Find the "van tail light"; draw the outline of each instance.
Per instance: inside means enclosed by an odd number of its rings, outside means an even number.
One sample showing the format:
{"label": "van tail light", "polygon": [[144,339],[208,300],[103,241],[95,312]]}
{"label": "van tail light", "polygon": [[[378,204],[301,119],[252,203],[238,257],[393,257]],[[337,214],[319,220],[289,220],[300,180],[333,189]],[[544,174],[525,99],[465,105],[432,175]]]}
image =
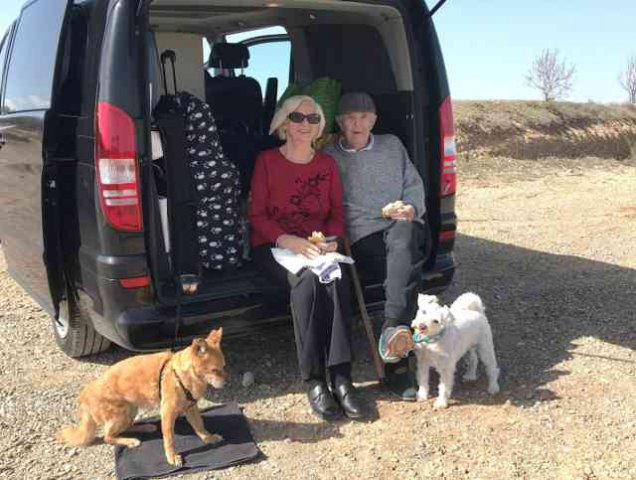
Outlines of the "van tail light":
{"label": "van tail light", "polygon": [[128,114],[119,108],[107,102],[99,102],[97,106],[96,137],[96,174],[98,181],[99,199],[102,210],[108,223],[118,230],[134,232],[143,230],[142,219],[134,121]]}
{"label": "van tail light", "polygon": [[119,280],[122,287],[130,289],[131,288],[136,288],[145,287],[150,285],[150,277],[146,275],[147,276],[136,277],[124,278]]}
{"label": "van tail light", "polygon": [[451,98],[446,96],[439,109],[440,127],[441,168],[440,185],[440,196],[444,197],[455,194],[457,185],[457,176],[456,149],[454,127]]}
{"label": "van tail light", "polygon": [[445,231],[441,231],[439,235],[439,241],[440,243],[454,241],[456,236],[456,234],[455,230],[447,230]]}

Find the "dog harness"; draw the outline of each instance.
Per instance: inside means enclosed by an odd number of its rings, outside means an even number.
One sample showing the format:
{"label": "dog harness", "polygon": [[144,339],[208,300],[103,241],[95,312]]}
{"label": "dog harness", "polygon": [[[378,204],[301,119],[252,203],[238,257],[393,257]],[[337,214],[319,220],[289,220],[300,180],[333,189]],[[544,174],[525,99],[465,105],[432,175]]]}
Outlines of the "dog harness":
{"label": "dog harness", "polygon": [[190,403],[195,404],[197,403],[197,400],[193,397],[192,393],[188,390],[182,382],[176,371],[173,367],[172,370],[176,378],[179,385],[183,391],[186,397],[186,398]]}
{"label": "dog harness", "polygon": [[[175,368],[171,368],[174,374],[180,387],[183,391],[188,401],[193,404],[197,404],[197,400],[193,396],[191,392],[187,389],[174,369]],[[161,388],[163,376],[165,368],[172,357],[166,359],[162,365],[160,370],[158,386],[159,386],[159,396],[160,402],[162,397],[162,390]]]}
{"label": "dog harness", "polygon": [[170,357],[164,361],[160,369],[159,376],[158,384],[159,396],[160,401],[161,401],[162,393],[162,387],[161,389],[162,383],[163,375],[165,367],[170,360],[172,358]]}

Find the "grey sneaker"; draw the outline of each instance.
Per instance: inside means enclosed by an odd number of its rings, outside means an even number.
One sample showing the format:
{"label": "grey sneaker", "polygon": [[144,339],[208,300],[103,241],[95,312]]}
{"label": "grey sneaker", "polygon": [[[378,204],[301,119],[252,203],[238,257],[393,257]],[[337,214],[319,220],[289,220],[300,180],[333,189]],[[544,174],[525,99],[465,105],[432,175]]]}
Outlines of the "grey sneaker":
{"label": "grey sneaker", "polygon": [[396,327],[387,327],[381,334],[378,344],[379,355],[385,363],[395,363],[406,357],[414,348],[413,336],[410,328],[401,325]]}

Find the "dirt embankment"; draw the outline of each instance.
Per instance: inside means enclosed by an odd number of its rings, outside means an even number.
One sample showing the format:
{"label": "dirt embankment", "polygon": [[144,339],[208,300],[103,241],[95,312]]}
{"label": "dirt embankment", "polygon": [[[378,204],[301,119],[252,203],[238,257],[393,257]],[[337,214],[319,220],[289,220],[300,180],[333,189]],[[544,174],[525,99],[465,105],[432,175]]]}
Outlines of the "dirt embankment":
{"label": "dirt embankment", "polygon": [[636,107],[628,105],[602,105],[590,103],[517,101],[456,101],[453,105],[459,154],[468,159],[484,157],[505,157],[517,159],[535,159],[549,157],[578,158],[587,156],[618,159],[636,158]]}

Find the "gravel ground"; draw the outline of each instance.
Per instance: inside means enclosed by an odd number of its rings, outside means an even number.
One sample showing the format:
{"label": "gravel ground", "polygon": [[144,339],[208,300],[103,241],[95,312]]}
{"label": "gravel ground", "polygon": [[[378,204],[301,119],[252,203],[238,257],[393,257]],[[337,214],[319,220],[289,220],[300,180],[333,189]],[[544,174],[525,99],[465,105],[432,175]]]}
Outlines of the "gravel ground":
{"label": "gravel ground", "polygon": [[[483,374],[475,385],[458,382],[450,409],[434,412],[431,403],[395,403],[376,387],[362,334],[355,339],[360,354],[353,373],[378,413],[374,422],[324,424],[310,414],[296,371],[293,338],[289,329],[280,329],[265,336],[224,343],[233,377],[228,388],[210,396],[210,404],[236,400],[243,406],[264,457],[259,462],[187,478],[368,478],[421,478],[636,479],[636,332],[634,321],[636,290],[636,166],[620,162],[596,159],[532,161],[492,160],[463,163],[458,200],[460,231],[455,248],[460,266],[452,288],[442,298],[448,302],[466,289],[478,292],[486,302],[502,373],[502,392],[493,398],[486,395]],[[56,349],[48,318],[10,278],[0,262],[0,447],[0,477],[22,479],[49,478],[114,479],[113,448],[102,444],[83,449],[68,448],[55,442],[55,431],[75,418],[75,399],[81,386],[127,354],[119,348],[82,362],[69,359]],[[246,371],[254,373],[255,384],[244,388],[239,380]]]}

